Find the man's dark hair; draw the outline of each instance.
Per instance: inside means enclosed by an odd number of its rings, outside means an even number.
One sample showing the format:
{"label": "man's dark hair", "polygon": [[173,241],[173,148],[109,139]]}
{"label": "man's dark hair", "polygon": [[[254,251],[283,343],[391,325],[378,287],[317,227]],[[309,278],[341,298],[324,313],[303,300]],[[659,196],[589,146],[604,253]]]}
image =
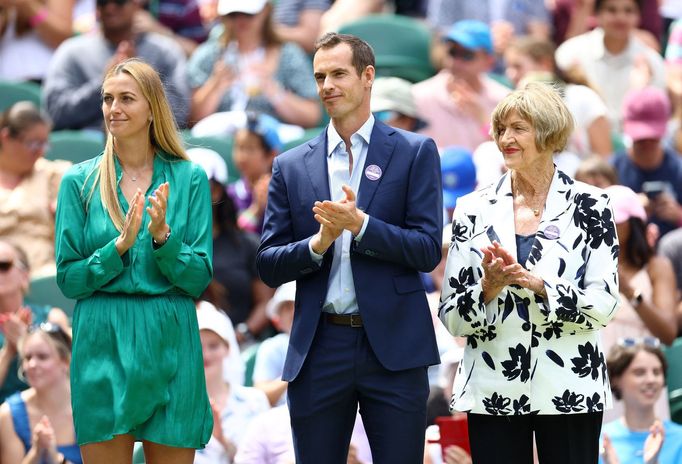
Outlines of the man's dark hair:
{"label": "man's dark hair", "polygon": [[344,43],[350,46],[352,53],[352,64],[359,76],[363,73],[367,66],[375,66],[375,58],[374,53],[370,45],[363,40],[355,36],[347,34],[340,34],[331,32],[324,35],[316,41],[314,49],[315,54],[319,49],[329,49],[335,47],[340,44]]}
{"label": "man's dark hair", "polygon": [[[604,5],[608,0],[595,0],[594,8],[594,12],[597,13],[602,9]],[[641,12],[642,8],[642,4],[643,0],[633,0],[633,1],[636,5],[639,12]]]}

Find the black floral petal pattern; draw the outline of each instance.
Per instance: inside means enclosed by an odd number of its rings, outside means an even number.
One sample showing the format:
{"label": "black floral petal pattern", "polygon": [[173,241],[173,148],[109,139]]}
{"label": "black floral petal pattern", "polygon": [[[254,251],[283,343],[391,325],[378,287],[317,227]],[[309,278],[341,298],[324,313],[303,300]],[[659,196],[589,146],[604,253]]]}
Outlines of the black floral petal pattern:
{"label": "black floral petal pattern", "polygon": [[517,400],[513,400],[513,405],[514,415],[517,415],[530,413],[530,398],[524,394]]}
{"label": "black floral petal pattern", "polygon": [[510,381],[519,378],[522,382],[526,382],[530,376],[530,351],[523,345],[520,343],[513,347],[508,348],[511,358],[501,363],[504,369],[502,372],[505,377]]}
{"label": "black floral petal pattern", "polygon": [[591,397],[586,397],[586,405],[589,412],[599,412],[604,410],[604,406],[602,402],[601,403],[601,398],[599,394],[595,392]]}
{"label": "black floral petal pattern", "polygon": [[555,396],[552,401],[554,403],[555,407],[558,412],[563,413],[580,412],[584,410],[584,406],[581,404],[584,400],[584,394],[578,394],[567,389],[566,389],[561,397]]}
{"label": "black floral petal pattern", "polygon": [[490,398],[483,398],[483,404],[487,412],[492,415],[508,415],[512,412],[509,408],[512,399],[502,396],[495,391]]}
{"label": "black floral petal pattern", "polygon": [[570,360],[574,366],[571,370],[581,378],[589,376],[594,380],[595,380],[599,377],[600,371],[605,364],[604,354],[599,351],[597,346],[589,342],[578,346],[579,357],[575,357]]}

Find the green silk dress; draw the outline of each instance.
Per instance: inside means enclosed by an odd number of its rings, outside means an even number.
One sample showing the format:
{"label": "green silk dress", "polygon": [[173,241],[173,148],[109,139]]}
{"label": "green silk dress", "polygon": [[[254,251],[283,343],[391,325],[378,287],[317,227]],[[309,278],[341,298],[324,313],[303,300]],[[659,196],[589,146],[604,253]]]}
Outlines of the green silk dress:
{"label": "green silk dress", "polygon": [[[207,395],[194,299],[200,296],[212,277],[212,212],[209,185],[205,172],[198,165],[156,152],[151,185],[145,196],[145,207],[150,205],[148,198],[161,183],[170,183],[166,219],[172,234],[163,246],[155,248],[147,227],[151,217],[146,211],[134,246],[121,257],[116,252],[115,241],[119,234],[102,204],[98,184],[89,197],[103,155],[73,166],[63,177],[59,191],[56,218],[56,253],[58,285],[66,296],[77,300],[73,318],[73,348],[71,368],[71,389],[74,423],[79,445],[108,440],[119,434],[133,434],[135,438],[174,447],[201,448],[208,442],[212,431],[212,415]],[[128,212],[128,203],[119,187],[118,198],[124,213]],[[116,174],[119,183],[123,172],[115,157]]]}

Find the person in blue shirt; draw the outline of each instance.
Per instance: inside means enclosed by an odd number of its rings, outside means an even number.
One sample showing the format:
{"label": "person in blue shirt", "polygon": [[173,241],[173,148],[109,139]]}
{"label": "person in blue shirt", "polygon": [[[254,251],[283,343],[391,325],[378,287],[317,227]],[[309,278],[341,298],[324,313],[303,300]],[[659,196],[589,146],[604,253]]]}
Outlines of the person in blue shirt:
{"label": "person in blue shirt", "polygon": [[613,396],[623,400],[624,408],[623,416],[603,426],[602,430],[603,452],[600,459],[600,464],[662,464],[682,462],[682,426],[656,417],[654,407],[665,386],[666,359],[659,347],[659,340],[653,337],[646,337],[639,339],[624,338],[608,352],[607,365]]}

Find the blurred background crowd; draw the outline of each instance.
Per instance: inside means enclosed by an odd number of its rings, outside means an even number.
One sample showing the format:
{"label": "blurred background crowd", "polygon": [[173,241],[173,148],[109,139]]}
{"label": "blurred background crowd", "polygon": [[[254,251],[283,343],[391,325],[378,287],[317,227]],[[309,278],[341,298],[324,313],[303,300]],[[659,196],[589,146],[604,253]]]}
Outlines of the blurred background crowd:
{"label": "blurred background crowd", "polygon": [[[137,55],[159,70],[192,161],[204,167],[211,182],[214,219],[214,279],[197,304],[207,386],[216,417],[212,440],[195,458],[200,463],[290,463],[294,461],[286,399],[287,384],[280,380],[294,309],[295,283],[270,290],[258,277],[255,264],[273,158],[320,133],[328,121],[319,100],[312,69],[313,42],[328,30],[354,34],[373,45],[378,76],[372,90],[372,110],[378,121],[433,137],[441,153],[445,225],[449,222],[459,197],[497,180],[504,170],[503,159],[489,132],[490,112],[511,89],[535,80],[554,83],[574,117],[576,129],[566,150],[554,155],[557,167],[574,178],[608,190],[618,228],[621,309],[601,337],[619,402],[605,415],[606,451],[626,463],[625,454],[642,449],[653,416],[667,428],[661,464],[682,460],[682,402],[682,183],[682,0],[0,0],[0,403],[0,462],[18,463],[31,453],[62,453],[70,462],[78,462],[69,401],[70,318],[74,303],[57,291],[54,274],[54,215],[61,176],[69,166],[100,154],[104,143],[100,88],[105,72],[116,63]],[[422,279],[431,299],[442,364],[431,368],[430,422],[446,414],[450,388],[466,341],[451,337],[436,316],[444,264]],[[437,429],[429,428],[425,463],[467,463],[468,456],[440,448]],[[372,457],[359,420],[347,462],[370,463]],[[452,230],[446,226],[443,243],[445,257]]]}

